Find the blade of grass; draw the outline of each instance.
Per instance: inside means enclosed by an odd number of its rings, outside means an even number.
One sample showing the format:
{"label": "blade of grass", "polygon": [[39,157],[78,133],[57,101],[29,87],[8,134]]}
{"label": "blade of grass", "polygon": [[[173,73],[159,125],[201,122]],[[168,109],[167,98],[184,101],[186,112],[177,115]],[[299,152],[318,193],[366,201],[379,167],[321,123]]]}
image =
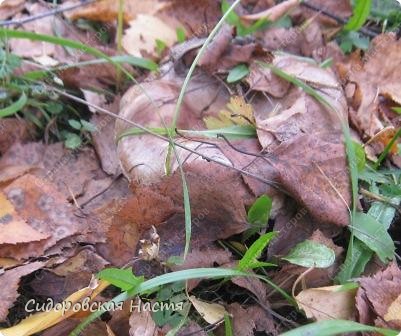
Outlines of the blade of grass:
{"label": "blade of grass", "polygon": [[[233,4],[216,25],[204,43],[191,65],[180,91],[173,117],[171,129],[175,129],[180,113],[180,111],[186,91],[196,66],[208,46],[223,24],[226,18],[231,12],[240,2],[240,0],[236,0]],[[182,178],[183,186],[183,192],[185,215],[185,221],[186,241],[184,251],[184,260],[189,250],[189,246],[192,222],[191,224],[190,201],[189,194],[183,168],[181,163],[173,141],[172,136],[169,131],[168,136],[170,140],[170,145],[168,148],[166,159],[166,171],[168,175],[170,171],[171,153],[171,148],[174,151]]]}
{"label": "blade of grass", "polygon": [[2,118],[13,115],[22,109],[26,104],[28,100],[26,95],[23,91],[22,93],[18,100],[13,103],[10,105],[2,109],[0,109],[0,118]]}
{"label": "blade of grass", "polygon": [[397,140],[401,135],[401,128],[400,128],[393,137],[389,143],[388,143],[376,162],[374,163],[373,167],[376,171],[378,169],[380,165],[387,156],[391,150],[393,146]]}
{"label": "blade of grass", "polygon": [[[117,30],[117,49],[118,53],[121,53],[122,49],[122,41],[123,31],[124,17],[124,13],[125,1],[123,0],[118,0],[118,9]],[[119,88],[121,80],[121,73],[119,69],[117,69],[116,75],[117,89]]]}
{"label": "blade of grass", "polygon": [[372,2],[371,0],[356,0],[356,3],[353,11],[353,15],[352,16],[348,22],[344,27],[344,30],[351,31],[356,31],[360,29],[364,24],[368,18],[370,13]]}
{"label": "blade of grass", "polygon": [[[44,70],[26,72],[22,77],[33,80],[37,80],[41,79],[47,75],[48,73],[66,70],[72,68],[76,68],[93,65],[108,63],[108,60],[102,59],[96,59],[92,60],[79,62],[72,64],[68,64],[54,67]],[[158,65],[151,60],[143,58],[133,56],[129,55],[123,55],[119,56],[113,56],[109,58],[116,63],[124,63],[151,71],[158,71]]]}
{"label": "blade of grass", "polygon": [[108,310],[113,308],[117,303],[126,301],[142,293],[147,293],[154,290],[163,285],[186,280],[204,278],[221,278],[239,276],[253,276],[249,274],[235,270],[230,269],[208,268],[200,268],[198,269],[194,269],[179,271],[162,275],[146,281],[142,283],[131,292],[124,292],[115,297],[110,301],[103,305],[101,310],[95,312],[90,315],[73,330],[68,336],[77,336],[91,323]]}
{"label": "blade of grass", "polygon": [[310,335],[329,336],[357,332],[374,332],[379,333],[385,336],[395,336],[399,335],[399,331],[374,327],[347,320],[327,320],[309,324],[281,334],[281,336],[299,336]]}

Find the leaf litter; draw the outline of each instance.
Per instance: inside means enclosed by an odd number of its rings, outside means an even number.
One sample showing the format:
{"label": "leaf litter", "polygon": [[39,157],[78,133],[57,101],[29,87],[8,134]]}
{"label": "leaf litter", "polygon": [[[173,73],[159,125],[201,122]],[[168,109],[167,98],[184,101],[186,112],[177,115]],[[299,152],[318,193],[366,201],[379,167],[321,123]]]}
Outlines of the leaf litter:
{"label": "leaf litter", "polygon": [[[14,29],[70,39],[98,49],[118,62],[101,62],[84,51],[37,40],[6,38],[7,50],[1,57],[13,66],[5,55],[17,55],[23,63],[1,79],[15,86],[15,78],[24,82],[30,101],[17,115],[0,119],[0,282],[4,293],[0,306],[1,335],[67,335],[89,315],[89,310],[37,312],[30,317],[24,308],[28,299],[81,302],[87,295],[104,304],[117,293],[120,282],[97,281],[92,277],[107,267],[124,267],[127,276],[153,278],[162,274],[209,267],[247,270],[251,277],[236,277],[221,282],[192,279],[163,298],[167,302],[181,300],[186,308],[180,312],[129,311],[129,301],[120,309],[111,310],[103,321],[97,320],[82,335],[117,335],[206,334],[211,327],[217,334],[252,335],[256,332],[277,335],[309,320],[346,319],[381,328],[400,330],[400,271],[396,261],[399,217],[393,212],[389,221],[368,211],[371,200],[361,197],[352,218],[351,182],[343,133],[343,122],[349,118],[353,140],[363,144],[361,155],[368,157],[360,177],[373,167],[386,148],[392,184],[387,190],[378,178],[368,185],[370,194],[376,202],[397,207],[399,154],[396,136],[399,125],[399,42],[395,33],[376,34],[368,50],[343,54],[334,35],[341,29],[338,18],[346,19],[352,12],[350,1],[310,1],[304,6],[298,1],[241,1],[206,49],[188,84],[186,74],[200,47],[224,13],[225,7],[214,1],[123,1],[122,37],[116,38],[120,2],[104,0],[81,5],[79,1],[63,1],[60,6],[77,8],[29,21],[50,11],[49,4],[5,0],[0,7],[0,20],[25,21]],[[375,275],[357,273],[356,286],[338,285],[334,276],[348,267],[348,240],[355,239],[380,259],[379,267],[371,259],[368,269],[376,269]],[[190,251],[184,260],[186,229],[181,167],[188,187],[192,221]],[[156,303],[162,292],[142,294],[134,304]],[[268,212],[260,216],[253,203],[261,196],[266,199]],[[46,100],[61,103],[63,113],[53,107],[51,116],[43,113]],[[174,130],[177,100],[184,84],[186,92]],[[302,290],[285,302],[281,290],[289,292],[301,283]],[[173,136],[177,158],[171,155],[169,136]],[[69,132],[71,149],[62,141],[65,131]],[[126,81],[125,71],[135,76],[136,83]],[[39,88],[49,91],[44,95],[33,92]],[[334,66],[322,66],[328,58]]]}

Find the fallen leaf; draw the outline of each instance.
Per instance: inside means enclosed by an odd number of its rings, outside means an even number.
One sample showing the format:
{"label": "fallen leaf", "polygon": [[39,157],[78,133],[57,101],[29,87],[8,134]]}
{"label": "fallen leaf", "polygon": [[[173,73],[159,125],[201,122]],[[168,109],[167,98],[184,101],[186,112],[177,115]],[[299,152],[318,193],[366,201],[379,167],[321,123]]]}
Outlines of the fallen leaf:
{"label": "fallen leaf", "polygon": [[[247,307],[243,307],[237,303],[233,303],[227,306],[227,310],[232,317],[232,322],[233,334],[236,336],[253,336],[255,332],[260,332],[268,334],[277,335],[277,333],[273,318],[272,317],[269,312],[257,305],[252,305]],[[224,328],[220,327],[217,331],[219,332],[218,335],[224,335]]]}
{"label": "fallen leaf", "polygon": [[[119,8],[118,2],[111,0],[102,0],[76,9],[69,12],[65,12],[65,16],[71,20],[84,19],[105,22],[110,22],[116,20],[118,16]],[[134,0],[126,0],[124,3],[124,19],[126,23],[135,18],[139,14],[144,14],[142,13],[150,14],[154,13],[165,5],[157,0],[149,0],[138,2]],[[67,4],[71,5],[78,1],[67,1]]]}
{"label": "fallen leaf", "polygon": [[387,268],[382,271],[380,271],[371,277],[363,277],[359,280],[360,284],[356,298],[356,305],[358,312],[358,316],[359,322],[366,324],[375,325],[379,327],[383,327],[395,329],[401,329],[401,319],[398,313],[398,318],[392,319],[386,319],[385,317],[390,311],[390,317],[392,317],[393,308],[397,314],[397,301],[401,293],[401,271],[396,263],[391,263]]}
{"label": "fallen leaf", "polygon": [[279,4],[262,12],[254,14],[241,16],[241,19],[254,21],[265,18],[266,19],[273,22],[275,21],[284,15],[292,9],[299,5],[300,1],[298,0],[286,0]]}
{"label": "fallen leaf", "polygon": [[[44,266],[46,264],[43,262],[34,262],[28,264],[16,267],[5,272],[4,274],[0,275],[0,286],[2,290],[0,297],[0,321],[4,321],[7,317],[9,309],[13,304],[19,296],[18,289],[21,277],[25,276],[36,271]],[[14,336],[14,334],[8,334]]]}
{"label": "fallen leaf", "polygon": [[273,165],[277,170],[279,175],[279,180],[285,189],[301,204],[306,207],[311,216],[323,223],[332,223],[341,226],[345,226],[349,224],[349,217],[348,206],[350,203],[350,185],[345,150],[344,146],[338,133],[334,134],[326,134],[325,139],[321,140],[314,135],[302,135],[284,143],[275,150],[271,161]]}
{"label": "fallen leaf", "polygon": [[295,298],[296,301],[299,307],[304,310],[307,318],[311,318],[317,321],[329,319],[340,319],[351,320],[355,313],[355,299],[356,289],[347,290],[340,288],[343,286],[331,286],[329,287],[313,288],[302,290]]}
{"label": "fallen leaf", "polygon": [[391,304],[388,309],[387,313],[384,316],[384,320],[387,322],[389,322],[393,320],[400,320],[401,318],[401,293]]}
{"label": "fallen leaf", "polygon": [[[154,336],[158,335],[158,329],[156,325],[151,316],[150,312],[145,310],[143,311],[134,310],[131,314],[129,321],[130,328],[129,332],[129,336]],[[135,300],[135,305],[141,305],[141,301],[139,298]]]}
{"label": "fallen leaf", "polygon": [[201,315],[204,320],[210,324],[215,324],[223,320],[225,315],[228,314],[228,313],[222,305],[214,303],[209,303],[198,299],[194,296],[190,296],[189,299],[199,314]]}
{"label": "fallen leaf", "polygon": [[33,229],[50,238],[35,242],[30,242],[20,245],[4,244],[0,246],[0,255],[3,257],[12,257],[18,259],[25,259],[31,257],[38,257],[42,255],[46,249],[53,247],[56,243],[67,238],[84,234],[87,229],[87,221],[83,219],[78,220],[73,213],[73,208],[66,201],[62,194],[59,193],[53,185],[40,179],[30,174],[26,174],[16,180],[6,187],[3,191],[7,198],[11,203],[21,219],[25,220]]}
{"label": "fallen leaf", "polygon": [[[350,117],[352,121],[361,135],[371,137],[383,129],[385,125],[391,124],[385,116],[379,114],[379,107],[380,97],[388,98],[397,103],[401,103],[400,86],[397,80],[400,76],[400,69],[399,65],[401,52],[401,42],[397,40],[393,33],[378,35],[372,42],[371,46],[362,60],[358,59],[352,58],[349,64],[343,65],[342,76],[345,85],[349,86],[356,82],[356,88],[351,98],[353,100],[352,107],[350,111]],[[386,53],[386,59],[382,57],[383,53]]]}
{"label": "fallen leaf", "polygon": [[26,142],[33,139],[33,133],[32,125],[23,119],[9,118],[2,118],[0,121],[0,153],[4,154],[14,143],[19,142]]}
{"label": "fallen leaf", "polygon": [[24,5],[25,1],[23,0],[3,0],[0,5],[0,20],[5,20],[12,17],[16,14],[20,12],[24,9]]}
{"label": "fallen leaf", "polygon": [[161,40],[168,48],[176,42],[176,31],[160,19],[151,15],[139,14],[137,18],[130,22],[130,27],[126,30],[122,40],[122,45],[125,51],[129,54],[138,57],[149,56],[156,57],[158,56],[156,48],[156,40]]}
{"label": "fallen leaf", "polygon": [[0,222],[2,226],[2,229],[0,233],[0,244],[12,244],[25,243],[43,240],[49,238],[50,234],[43,234],[32,227],[25,221],[21,218],[17,214],[13,205],[6,197],[1,191],[0,194]]}

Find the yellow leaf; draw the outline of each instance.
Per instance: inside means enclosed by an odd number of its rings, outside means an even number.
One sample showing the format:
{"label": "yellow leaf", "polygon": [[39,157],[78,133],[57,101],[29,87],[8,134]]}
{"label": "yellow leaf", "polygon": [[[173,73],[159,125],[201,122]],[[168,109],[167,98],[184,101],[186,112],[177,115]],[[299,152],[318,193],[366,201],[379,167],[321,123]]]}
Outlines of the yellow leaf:
{"label": "yellow leaf", "polygon": [[[22,321],[17,325],[13,327],[4,329],[0,329],[0,336],[29,336],[40,332],[63,321],[76,313],[71,309],[66,310],[60,309],[54,309],[48,312],[41,312],[30,316]],[[64,300],[63,302],[66,306],[70,304],[72,306],[76,303],[85,298],[90,298],[91,300],[107,287],[109,286],[109,283],[105,281],[99,281],[95,280],[91,282],[89,286],[77,291]]]}
{"label": "yellow leaf", "polygon": [[394,320],[401,320],[401,293],[389,307],[387,312],[384,316],[384,320],[387,322]]}
{"label": "yellow leaf", "polygon": [[222,305],[213,303],[209,303],[199,300],[194,296],[190,296],[189,299],[198,313],[202,316],[204,320],[210,324],[215,324],[223,319],[226,314],[228,315],[228,313]]}
{"label": "yellow leaf", "polygon": [[312,288],[301,291],[295,298],[298,305],[301,309],[303,309],[307,317],[318,321],[330,319],[351,319],[355,310],[355,297],[356,289],[344,290],[338,290],[343,286],[328,286],[330,287]]}
{"label": "yellow leaf", "polygon": [[235,125],[255,125],[255,120],[253,114],[253,109],[252,105],[246,103],[243,97],[239,96],[234,96],[230,98],[230,102],[226,106],[227,110],[225,109],[219,112],[218,118],[212,116],[204,118],[204,121],[208,129],[214,129],[227,127]]}

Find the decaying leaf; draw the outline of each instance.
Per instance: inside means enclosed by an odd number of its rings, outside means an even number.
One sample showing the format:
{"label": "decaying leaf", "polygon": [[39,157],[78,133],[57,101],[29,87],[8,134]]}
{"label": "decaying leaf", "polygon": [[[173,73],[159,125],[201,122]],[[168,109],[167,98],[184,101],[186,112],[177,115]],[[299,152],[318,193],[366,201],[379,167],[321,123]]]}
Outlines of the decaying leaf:
{"label": "decaying leaf", "polygon": [[222,305],[214,303],[210,303],[202,301],[198,299],[194,296],[190,296],[189,299],[193,305],[194,307],[202,317],[204,320],[210,324],[215,324],[222,321],[224,317],[228,313]]}
{"label": "decaying leaf", "polygon": [[151,15],[139,14],[137,18],[130,22],[130,27],[126,31],[122,41],[122,44],[126,52],[137,57],[148,56],[157,57],[156,40],[161,40],[168,48],[176,42],[176,31],[160,19]]}
{"label": "decaying leaf", "polygon": [[252,305],[248,307],[243,307],[237,303],[233,303],[228,306],[227,310],[232,317],[233,333],[237,336],[253,336],[256,330],[258,332],[263,332],[267,334],[277,335],[277,331],[272,317],[268,311],[256,305]]}
{"label": "decaying leaf", "polygon": [[[4,321],[7,317],[8,311],[12,306],[15,301],[18,297],[20,295],[17,290],[20,282],[20,278],[34,272],[44,266],[46,264],[43,262],[34,262],[28,264],[17,267],[7,271],[3,274],[0,275],[0,286],[2,289],[0,296],[0,321]],[[8,334],[14,336],[16,334]]]}
{"label": "decaying leaf", "polygon": [[388,328],[397,329],[401,329],[401,316],[399,313],[398,299],[401,293],[401,271],[396,263],[391,263],[386,269],[377,273],[371,277],[364,277],[360,279],[360,287],[358,290],[356,298],[356,305],[358,312],[358,318],[361,323],[369,324]]}
{"label": "decaying leaf", "polygon": [[13,16],[23,10],[25,1],[23,0],[3,0],[0,4],[0,20],[5,20]]}
{"label": "decaying leaf", "polygon": [[302,290],[295,298],[300,308],[303,309],[307,317],[319,321],[329,319],[344,319],[348,320],[352,319],[355,313],[355,299],[356,289],[347,290],[340,288],[343,286],[331,286],[329,287],[313,288]]}
{"label": "decaying leaf", "polygon": [[[352,107],[350,117],[352,122],[354,123],[361,135],[371,137],[381,130],[387,125],[391,125],[391,121],[388,116],[379,113],[379,103],[382,98],[386,98],[390,99],[395,103],[401,104],[401,89],[398,78],[400,78],[401,41],[397,40],[393,33],[380,35],[373,40],[370,48],[363,59],[354,57],[348,65],[341,67],[340,72],[344,81],[349,86],[352,103]],[[352,83],[356,83],[356,87],[352,88]]]}
{"label": "decaying leaf", "polygon": [[[149,311],[142,311],[134,310],[131,315],[129,319],[130,330],[129,331],[129,336],[154,336],[158,335],[158,329]],[[140,306],[141,300],[136,298],[135,304]]]}
{"label": "decaying leaf", "polygon": [[1,191],[0,194],[0,222],[2,226],[2,229],[0,233],[0,244],[12,244],[25,243],[43,240],[50,237],[49,235],[44,234],[36,230],[28,224],[28,223],[18,216],[13,205],[11,203]]}

